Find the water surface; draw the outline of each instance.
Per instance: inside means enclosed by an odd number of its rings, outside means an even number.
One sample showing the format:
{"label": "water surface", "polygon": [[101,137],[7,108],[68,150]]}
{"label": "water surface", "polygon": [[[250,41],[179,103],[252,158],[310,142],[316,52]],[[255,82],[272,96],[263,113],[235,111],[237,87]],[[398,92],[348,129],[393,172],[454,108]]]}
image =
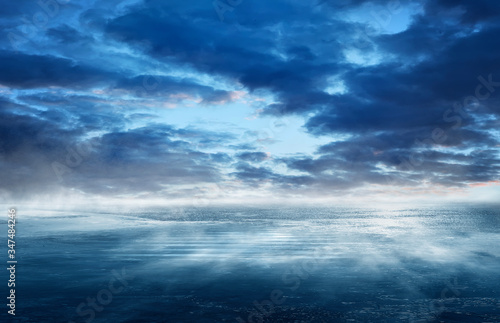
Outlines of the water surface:
{"label": "water surface", "polygon": [[287,207],[241,207],[171,208],[125,211],[88,211],[18,210],[17,240],[18,272],[18,304],[16,320],[22,322],[325,322],[500,322],[500,279],[500,212],[497,207],[455,206],[443,207],[395,208]]}

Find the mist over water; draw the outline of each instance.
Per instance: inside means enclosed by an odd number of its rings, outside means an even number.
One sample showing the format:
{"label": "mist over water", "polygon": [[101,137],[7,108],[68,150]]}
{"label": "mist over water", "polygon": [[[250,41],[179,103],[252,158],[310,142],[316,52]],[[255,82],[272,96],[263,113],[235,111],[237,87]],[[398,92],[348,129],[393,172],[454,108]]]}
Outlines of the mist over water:
{"label": "mist over water", "polygon": [[[25,211],[19,209],[17,248],[19,285],[17,319],[21,322],[330,322],[500,322],[500,248],[500,211],[498,207],[453,206],[448,207],[390,208],[341,208],[243,207],[171,208],[124,212],[96,211]],[[104,301],[89,306],[88,298]]]}

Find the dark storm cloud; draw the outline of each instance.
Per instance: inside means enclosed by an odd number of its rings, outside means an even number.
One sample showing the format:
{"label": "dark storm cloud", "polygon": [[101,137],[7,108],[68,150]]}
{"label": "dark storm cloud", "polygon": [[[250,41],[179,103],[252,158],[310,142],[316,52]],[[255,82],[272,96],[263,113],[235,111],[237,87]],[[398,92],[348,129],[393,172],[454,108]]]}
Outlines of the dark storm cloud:
{"label": "dark storm cloud", "polygon": [[61,154],[69,138],[75,138],[82,134],[78,129],[65,129],[57,123],[65,124],[68,118],[55,110],[48,114],[38,112],[34,109],[24,106],[17,105],[3,99],[0,103],[0,145],[1,157],[0,161],[2,178],[1,189],[17,196],[35,192],[50,191],[54,189],[55,177],[50,167],[51,160],[48,156]]}
{"label": "dark storm cloud", "polygon": [[92,39],[91,37],[83,34],[74,28],[65,24],[58,26],[47,30],[46,35],[62,43],[75,43],[81,41],[85,41],[83,40],[89,41]]}
{"label": "dark storm cloud", "polygon": [[[195,98],[200,97],[203,103],[210,104],[233,101],[231,95],[228,91],[217,90],[211,87],[200,85],[192,80],[152,75],[142,75],[131,77],[102,69],[79,64],[68,59],[47,55],[31,55],[8,51],[0,51],[0,84],[14,88],[24,89],[56,87],[65,88],[88,89],[96,87],[106,88],[110,90],[124,90],[138,97],[166,97],[178,95]],[[45,93],[23,97],[32,101],[36,99],[43,104],[59,104],[63,103],[72,105],[83,103],[85,99],[92,101],[102,101],[102,98],[87,96],[78,96],[76,101],[71,100],[71,96],[63,93],[54,94],[52,90],[51,93]],[[64,36],[59,35],[59,37],[69,37],[68,35]]]}
{"label": "dark storm cloud", "polygon": [[0,51],[0,83],[11,87],[30,88],[56,86],[67,87],[86,87],[93,85],[101,84],[107,80],[112,74],[100,70],[93,67],[78,64],[70,60],[53,56],[32,55],[9,51]]}
{"label": "dark storm cloud", "polygon": [[153,75],[140,75],[135,77],[126,79],[119,80],[113,89],[126,90],[139,97],[168,97],[176,94],[180,99],[185,98],[202,98],[202,103],[209,104],[232,101],[231,93],[227,91],[217,90],[212,87],[201,85],[194,81],[189,79],[178,78]]}
{"label": "dark storm cloud", "polygon": [[268,156],[266,153],[260,152],[245,152],[238,154],[236,157],[244,161],[251,162],[261,162],[268,158]]}
{"label": "dark storm cloud", "polygon": [[[416,185],[424,180],[447,186],[463,186],[465,182],[476,182],[487,181],[497,177],[500,173],[499,160],[496,149],[487,150],[477,149],[467,154],[459,153],[440,153],[427,148],[417,152],[410,149],[400,149],[396,148],[385,151],[374,150],[372,146],[362,142],[344,144],[338,145],[333,144],[321,148],[324,153],[321,157],[315,158],[307,157],[282,159],[289,168],[301,171],[315,177],[317,182],[324,181],[325,175],[329,177],[329,171],[341,175],[337,176],[356,185],[361,183],[386,184],[390,181],[404,182],[405,185]],[[414,163],[407,162],[410,158]]]}
{"label": "dark storm cloud", "polygon": [[[401,62],[375,66],[358,68],[345,74],[345,82],[351,93],[336,96],[328,107],[308,121],[308,128],[312,133],[341,132],[384,131],[425,128],[430,130],[434,127],[445,124],[443,115],[446,110],[453,107],[456,102],[461,102],[465,97],[476,94],[477,85],[481,85],[480,95],[492,96],[490,100],[484,102],[483,110],[498,113],[497,103],[498,99],[489,93],[488,86],[482,83],[491,83],[490,87],[493,92],[498,88],[500,77],[500,65],[497,58],[500,54],[500,47],[497,42],[492,42],[500,30],[495,26],[465,37],[450,36],[451,39],[436,38],[435,31],[423,32],[419,26],[414,26],[403,33],[382,37],[382,47],[400,56]],[[413,46],[419,47],[426,59],[411,66],[406,65],[415,58],[413,53],[406,54],[405,51],[396,51],[395,46],[407,43],[415,43],[415,35],[427,40],[441,42],[441,47],[448,42],[448,46],[438,49],[430,44],[422,43]],[[464,122],[473,122],[470,118],[463,118]],[[394,47],[390,45],[394,38]]]}
{"label": "dark storm cloud", "polygon": [[242,162],[236,165],[237,172],[235,174],[239,179],[261,180],[270,179],[276,176],[271,170],[265,167],[256,167],[244,162]]}
{"label": "dark storm cloud", "polygon": [[[232,159],[226,154],[208,154],[196,150],[196,143],[209,140],[213,143],[229,140],[230,136],[190,129],[181,129],[162,124],[151,124],[145,127],[126,130],[119,130],[123,124],[120,117],[113,112],[108,116],[98,111],[69,111],[57,108],[42,111],[2,100],[0,108],[0,169],[3,181],[0,191],[15,196],[32,196],[42,192],[55,191],[65,187],[95,194],[133,194],[149,191],[157,191],[172,185],[213,182],[221,178],[217,164],[228,164]],[[101,131],[107,129],[107,133],[101,136],[89,136],[90,131],[97,129]]]}
{"label": "dark storm cloud", "polygon": [[[174,60],[179,63],[187,64],[202,72],[222,75],[237,80],[250,90],[263,89],[271,90],[279,96],[282,102],[269,108],[271,113],[278,113],[282,110],[300,112],[328,102],[328,96],[319,89],[325,83],[325,79],[333,73],[338,72],[341,55],[339,42],[324,44],[315,42],[306,44],[324,29],[343,28],[345,24],[338,21],[332,27],[327,16],[306,11],[297,12],[302,5],[294,4],[295,8],[288,2],[278,2],[270,6],[257,4],[243,8],[237,17],[243,28],[236,30],[218,21],[212,10],[204,11],[201,5],[195,24],[191,23],[192,6],[188,7],[150,2],[129,13],[110,21],[107,26],[107,32],[112,37],[140,49],[159,60],[167,61]],[[248,20],[255,14],[259,17],[257,27]],[[279,23],[292,24],[283,29],[275,30]],[[285,15],[283,10],[295,11],[293,15]],[[277,37],[283,39],[281,45],[275,41]],[[262,8],[262,12],[254,12],[258,8]],[[311,23],[309,19],[314,19],[316,24]],[[310,6],[304,8],[311,10]]]}
{"label": "dark storm cloud", "polygon": [[[475,155],[479,151],[498,146],[499,138],[489,131],[492,117],[498,120],[498,108],[500,85],[499,45],[494,39],[498,38],[499,28],[491,18],[491,11],[479,10],[468,4],[439,1],[426,4],[428,15],[417,17],[407,30],[396,34],[379,36],[374,41],[378,43],[380,49],[392,56],[391,61],[373,66],[352,68],[344,74],[344,82],[350,92],[337,95],[305,124],[307,128],[314,135],[339,134],[351,134],[349,139],[321,147],[319,151],[323,156],[316,158],[293,159],[286,161],[289,167],[314,174],[329,170],[365,173],[361,178],[369,179],[374,172],[383,174],[388,172],[372,168],[377,164],[395,168],[400,171],[398,176],[431,182],[450,186],[479,181],[497,180],[500,175],[498,164],[498,151],[494,148],[489,154]],[[455,158],[461,154],[450,154],[448,159],[437,161],[431,157],[439,146],[451,147],[459,149],[477,149],[467,156],[467,161],[457,162]],[[451,23],[446,16],[441,21],[434,10],[437,5],[443,10],[460,7],[460,23]],[[480,2],[479,7],[489,6],[494,13],[499,9],[493,4]],[[412,165],[409,161],[409,156],[418,156],[419,160]],[[431,139],[437,131],[442,137],[437,141]],[[470,25],[481,20],[485,25]]]}
{"label": "dark storm cloud", "polygon": [[426,1],[426,11],[429,15],[442,16],[444,12],[454,9],[460,10],[462,14],[460,18],[462,22],[472,24],[480,22],[497,21],[500,14],[500,5],[497,1],[485,0],[480,0],[472,2],[465,0],[439,0],[435,1]]}
{"label": "dark storm cloud", "polygon": [[33,1],[27,0],[21,0],[14,3],[15,2],[6,2],[2,5],[2,9],[0,12],[0,17],[4,18],[17,17],[22,15],[24,14],[31,13],[37,8],[33,8]]}
{"label": "dark storm cloud", "polygon": [[[127,6],[117,1],[61,6],[57,14],[25,42],[20,41],[15,52],[3,34],[0,58],[1,122],[1,164],[6,183],[18,183],[12,190],[19,194],[65,187],[96,194],[127,194],[163,190],[171,185],[221,182],[224,173],[253,187],[270,183],[281,189],[347,190],[367,184],[387,184],[387,177],[402,185],[417,185],[423,181],[448,186],[460,186],[499,179],[498,143],[498,120],[500,116],[500,44],[497,40],[500,30],[500,5],[493,1],[395,1],[398,6],[421,9],[408,18],[410,22],[402,31],[381,30],[346,17],[354,12],[367,16],[371,8],[380,14],[395,4],[384,0],[302,1],[244,2],[221,15],[210,1],[146,1]],[[263,90],[273,97],[258,113],[281,117],[291,114],[304,118],[304,129],[312,136],[331,137],[331,143],[319,147],[314,155],[276,156],[272,159],[244,140],[228,133],[163,124],[154,109],[161,105],[178,108],[193,102],[203,105],[216,105],[234,101],[236,88],[253,93]],[[5,4],[0,23],[7,32],[20,32],[21,16],[43,10],[24,1]],[[78,164],[68,151],[86,142],[92,146]],[[287,167],[291,174],[270,168],[273,163]],[[358,63],[354,53],[368,59],[369,64]],[[343,90],[331,91],[338,82],[342,83]],[[63,165],[55,172],[53,162]],[[276,143],[274,136],[266,144]],[[76,166],[67,166],[72,159]],[[391,16],[397,22],[398,13]]]}
{"label": "dark storm cloud", "polygon": [[37,94],[17,96],[18,100],[28,105],[47,108],[47,110],[42,112],[36,111],[41,115],[48,116],[52,114],[61,127],[71,127],[78,128],[83,133],[91,131],[113,131],[119,129],[125,125],[127,121],[122,114],[118,113],[116,107],[98,97],[87,95],[69,95],[63,92],[66,90],[60,90],[49,93],[44,92]]}
{"label": "dark storm cloud", "polygon": [[143,191],[157,191],[167,186],[187,183],[214,182],[220,177],[218,170],[209,162],[210,156],[206,154],[190,149],[191,143],[177,138],[178,130],[166,125],[151,125],[146,127],[127,131],[110,133],[103,136],[99,142],[99,147],[94,154],[88,156],[89,161],[82,164],[75,176],[68,176],[69,185],[76,185],[87,177],[95,178],[95,182],[85,181],[86,189],[98,194],[113,193],[135,193]]}

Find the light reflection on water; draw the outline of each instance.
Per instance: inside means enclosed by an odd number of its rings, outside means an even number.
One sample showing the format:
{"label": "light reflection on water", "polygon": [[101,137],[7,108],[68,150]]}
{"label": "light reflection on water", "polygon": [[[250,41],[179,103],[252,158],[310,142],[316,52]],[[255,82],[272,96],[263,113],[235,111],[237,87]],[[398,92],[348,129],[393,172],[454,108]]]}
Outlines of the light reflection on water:
{"label": "light reflection on water", "polygon": [[[111,315],[118,315],[120,320],[166,321],[165,314],[173,321],[235,321],[236,313],[244,316],[253,309],[253,300],[265,298],[273,288],[286,291],[286,303],[276,310],[283,320],[290,317],[310,322],[315,320],[304,318],[292,308],[321,312],[323,321],[378,321],[385,317],[390,321],[411,321],[455,318],[460,321],[497,320],[499,300],[500,251],[498,247],[500,228],[500,211],[496,208],[465,207],[400,209],[354,208],[182,208],[125,212],[49,212],[27,216],[25,221],[20,221],[20,257],[25,267],[26,313],[45,313],[35,291],[49,284],[54,273],[59,273],[60,293],[73,301],[74,307],[99,287],[99,277],[111,269],[126,266],[135,272],[136,278],[128,293],[118,297],[109,307],[116,310],[99,314],[104,322]],[[462,287],[459,297],[445,298],[441,295],[453,278]],[[301,287],[293,290],[290,281],[282,278],[295,267]],[[64,315],[74,319],[75,313],[70,304]],[[270,315],[262,318],[271,321],[279,319]],[[445,303],[446,307],[435,308],[436,302]],[[179,306],[189,308],[188,312],[178,311]],[[474,306],[480,300],[487,306]],[[152,309],[163,303],[161,311]],[[198,300],[198,305],[192,305],[193,298]],[[131,300],[131,294],[140,299]],[[128,309],[125,313],[118,306]]]}

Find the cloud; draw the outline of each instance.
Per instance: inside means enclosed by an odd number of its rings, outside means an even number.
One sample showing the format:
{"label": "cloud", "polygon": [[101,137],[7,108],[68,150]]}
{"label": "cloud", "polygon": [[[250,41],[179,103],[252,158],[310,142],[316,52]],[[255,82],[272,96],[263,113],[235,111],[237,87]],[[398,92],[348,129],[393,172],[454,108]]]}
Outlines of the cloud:
{"label": "cloud", "polygon": [[238,158],[244,161],[250,162],[254,162],[256,163],[261,162],[269,158],[268,154],[261,152],[244,152],[237,155]]}
{"label": "cloud", "polygon": [[106,132],[101,135],[91,135],[100,118],[106,117],[96,112],[78,114],[77,110],[71,114],[62,109],[54,108],[45,112],[6,101],[1,101],[0,133],[1,137],[1,172],[4,179],[1,189],[17,196],[24,196],[68,188],[91,194],[127,194],[136,195],[142,192],[160,191],[174,185],[214,182],[222,177],[217,165],[230,163],[231,158],[225,154],[209,154],[195,150],[197,143],[202,143],[209,137],[211,144],[231,139],[225,135],[190,129],[181,129],[163,124],[150,124],[144,127],[124,130],[120,118],[108,118],[106,123],[101,124],[98,129]]}
{"label": "cloud", "polygon": [[450,11],[459,15],[461,22],[465,24],[469,24],[489,22],[494,22],[500,13],[500,6],[497,2],[485,0],[480,0],[473,3],[463,0],[456,1],[442,0],[436,1],[426,1],[426,13],[436,16],[441,16],[443,12],[450,12]]}
{"label": "cloud", "polygon": [[76,29],[70,26],[64,24],[47,30],[46,35],[62,43],[74,43],[82,41],[91,41],[92,37],[85,35],[81,33]]}
{"label": "cloud", "polygon": [[190,79],[153,75],[140,75],[130,78],[123,78],[117,81],[115,85],[109,90],[116,91],[118,95],[121,90],[140,98],[159,98],[174,103],[178,103],[185,100],[205,104],[223,104],[231,102],[239,97],[230,91],[219,90],[209,86],[201,85],[195,81]]}
{"label": "cloud", "polygon": [[[316,42],[309,44],[311,38],[319,32],[317,25],[312,25],[307,19],[313,16],[320,21],[329,22],[327,17],[304,11],[301,15],[283,16],[283,8],[292,9],[288,2],[281,2],[272,7],[264,6],[264,10],[274,13],[259,23],[271,26],[277,26],[285,20],[296,20],[297,25],[291,25],[288,29],[278,28],[267,31],[252,25],[237,31],[229,29],[216,20],[212,12],[198,11],[197,24],[190,24],[192,8],[180,7],[176,4],[159,4],[155,2],[148,2],[131,12],[110,21],[106,29],[109,35],[115,39],[130,45],[160,61],[185,64],[203,73],[215,74],[236,80],[251,91],[262,89],[272,90],[280,99],[280,103],[269,107],[269,113],[278,113],[282,110],[301,112],[313,106],[327,102],[329,96],[320,90],[324,85],[326,78],[339,71],[340,47],[338,43],[326,44]],[[239,18],[245,27],[249,23],[246,19],[250,12]],[[279,15],[270,8],[280,9]],[[287,32],[286,38],[278,35]],[[276,37],[284,40],[277,42]],[[246,8],[251,11],[258,8]],[[337,20],[338,25],[343,24]],[[317,56],[324,53],[328,55]]]}
{"label": "cloud", "polygon": [[7,86],[17,88],[31,88],[57,86],[64,87],[86,88],[92,85],[102,84],[109,80],[113,73],[103,71],[93,67],[78,64],[68,59],[46,55],[33,55],[8,51],[0,51],[0,83]]}
{"label": "cloud", "polygon": [[[0,39],[1,150],[0,159],[5,182],[3,192],[26,196],[34,192],[66,190],[105,195],[177,194],[228,181],[238,181],[240,188],[273,190],[277,194],[344,194],[376,186],[412,187],[415,191],[427,185],[460,188],[499,181],[499,163],[500,75],[498,34],[500,6],[491,1],[400,1],[403,13],[391,12],[391,30],[374,28],[388,7],[388,2],[359,0],[302,2],[293,0],[268,2],[245,2],[225,14],[222,22],[211,2],[198,0],[189,2],[146,0],[129,3],[114,1],[60,6],[58,13],[13,49],[7,35],[11,32],[22,33],[21,16],[42,10],[26,3],[5,6],[0,24],[7,31]],[[263,120],[284,118],[293,115],[303,128],[286,129],[281,139],[261,125]],[[297,132],[306,132],[317,149],[295,141]],[[229,126],[215,130],[215,120]],[[266,145],[263,153],[254,142]],[[253,113],[255,118],[243,119]]]}

